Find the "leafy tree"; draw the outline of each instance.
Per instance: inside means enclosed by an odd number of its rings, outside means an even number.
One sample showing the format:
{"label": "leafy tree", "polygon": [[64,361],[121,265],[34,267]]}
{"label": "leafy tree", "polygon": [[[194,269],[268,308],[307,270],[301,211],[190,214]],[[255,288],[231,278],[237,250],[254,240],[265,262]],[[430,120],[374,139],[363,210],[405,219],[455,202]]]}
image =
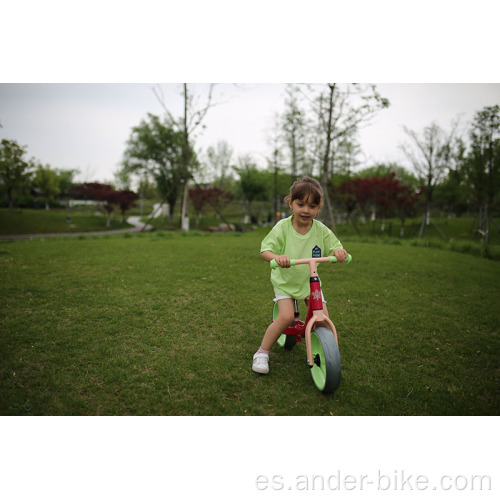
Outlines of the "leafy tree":
{"label": "leafy tree", "polygon": [[213,105],[213,96],[215,84],[210,84],[206,101],[204,105],[200,106],[195,94],[186,82],[183,86],[184,111],[183,118],[178,121],[175,120],[165,103],[161,87],[153,89],[155,95],[165,111],[172,124],[176,125],[176,129],[182,133],[183,142],[180,173],[180,179],[184,186],[183,189],[181,215],[181,228],[183,228],[183,223],[185,218],[188,195],[188,183],[193,177],[193,173],[199,164],[194,153],[193,145],[195,133],[202,123],[208,111]]}
{"label": "leafy tree", "polygon": [[391,177],[393,173],[398,180],[403,184],[417,190],[420,185],[420,183],[416,176],[404,167],[392,162],[386,163],[377,163],[371,167],[365,168],[359,171],[357,175],[362,178],[383,177]]}
{"label": "leafy tree", "polygon": [[476,113],[470,134],[471,144],[471,150],[467,158],[466,165],[469,181],[479,207],[479,230],[482,230],[483,208],[485,213],[486,224],[484,232],[485,242],[489,242],[490,229],[493,205],[500,188],[500,105],[486,107]]}
{"label": "leafy tree", "polygon": [[419,200],[419,193],[408,186],[400,184],[396,186],[395,198],[394,201],[398,217],[401,223],[400,238],[404,237],[406,218],[414,216],[416,212],[416,207]]}
{"label": "leafy tree", "polygon": [[468,199],[470,194],[470,188],[467,184],[465,166],[450,170],[444,180],[436,186],[434,198],[434,204],[449,214],[453,214],[459,217],[467,211],[469,203]]}
{"label": "leafy tree", "polygon": [[24,159],[27,150],[20,146],[16,142],[2,139],[0,147],[0,188],[5,191],[7,196],[9,209],[12,210],[14,207],[16,196],[23,189],[27,186],[31,174],[30,172],[31,164]]}
{"label": "leafy tree", "polygon": [[139,198],[138,194],[130,190],[122,190],[120,191],[116,191],[112,197],[110,196],[112,203],[116,203],[120,209],[122,217],[122,222],[125,222],[125,212],[127,211],[135,205],[135,201]]}
{"label": "leafy tree", "polygon": [[57,171],[51,169],[49,165],[43,166],[42,164],[38,164],[34,173],[33,181],[34,185],[38,187],[45,198],[45,209],[49,211],[49,201],[60,193],[60,178]]}
{"label": "leafy tree", "polygon": [[347,219],[350,220],[358,235],[361,235],[359,228],[353,216],[354,211],[358,205],[361,205],[360,201],[363,197],[364,184],[365,185],[367,181],[359,177],[347,180],[346,180],[339,185],[338,191],[340,200],[346,211]]}
{"label": "leafy tree", "polygon": [[[209,203],[215,208],[216,212],[220,215],[223,208],[234,199],[234,195],[231,193],[215,186],[215,187],[211,188],[211,193],[209,199]],[[227,221],[225,221],[225,222],[227,226]]]}
{"label": "leafy tree", "polygon": [[189,195],[197,213],[196,227],[198,227],[201,214],[204,206],[208,204],[212,205],[219,214],[225,204],[233,199],[233,195],[217,187],[205,187],[197,186],[189,190]]}
{"label": "leafy tree", "polygon": [[[133,128],[124,154],[123,167],[124,171],[140,174],[149,174],[155,179],[161,199],[169,204],[169,219],[173,221],[174,211],[182,184],[183,172],[184,138],[182,132],[178,131],[170,119],[161,120],[158,116],[148,114],[147,120],[142,120],[139,126]],[[190,156],[195,157],[195,152],[191,151]]]}
{"label": "leafy tree", "polygon": [[344,181],[339,187],[340,198],[346,210],[348,218],[352,223],[359,236],[360,231],[352,215],[357,205],[364,212],[369,203],[383,216],[382,229],[384,231],[384,223],[385,217],[396,214],[401,222],[401,228],[400,237],[404,237],[404,226],[406,218],[414,213],[416,203],[418,198],[416,191],[411,187],[402,184],[394,172],[391,175],[383,177],[358,177]]}
{"label": "leafy tree", "polygon": [[57,176],[58,180],[59,192],[59,198],[60,198],[66,195],[73,184],[73,179],[78,170],[74,169],[56,169]]}
{"label": "leafy tree", "polygon": [[208,204],[211,194],[209,188],[203,188],[199,186],[194,187],[196,188],[189,189],[189,196],[197,213],[196,226],[197,228],[199,225],[199,221],[203,207]]}
{"label": "leafy tree", "polygon": [[111,185],[94,182],[90,183],[86,183],[75,185],[71,188],[71,195],[77,198],[87,200],[93,200],[101,203],[101,206],[107,215],[107,221],[106,226],[110,228],[111,214],[114,210],[114,205],[117,204],[117,193]]}
{"label": "leafy tree", "polygon": [[240,185],[242,194],[246,204],[246,211],[248,215],[255,217],[252,213],[252,203],[254,200],[266,198],[267,185],[266,180],[266,174],[258,169],[249,156],[244,156],[239,159],[240,167],[233,167],[240,177]]}
{"label": "leafy tree", "polygon": [[147,199],[153,199],[158,197],[158,193],[157,186],[154,181],[150,177],[147,172],[140,175],[138,191],[143,194],[141,195]]}

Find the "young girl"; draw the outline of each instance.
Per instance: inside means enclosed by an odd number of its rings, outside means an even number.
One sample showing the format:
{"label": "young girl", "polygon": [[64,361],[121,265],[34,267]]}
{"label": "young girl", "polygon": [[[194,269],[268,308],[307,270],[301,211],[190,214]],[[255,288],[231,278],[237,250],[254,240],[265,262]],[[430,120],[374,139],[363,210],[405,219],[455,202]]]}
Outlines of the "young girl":
{"label": "young girl", "polygon": [[[286,328],[292,323],[294,316],[294,300],[307,299],[309,295],[309,266],[290,267],[290,259],[296,259],[334,255],[342,263],[347,257],[347,253],[338,239],[330,229],[315,219],[323,204],[323,192],[319,182],[309,177],[302,177],[294,182],[290,189],[290,194],[284,199],[288,202],[292,212],[291,216],[278,222],[263,240],[261,246],[261,257],[267,261],[276,260],[280,267],[271,271],[271,279],[279,311],[277,319],[270,324],[266,331],[260,347],[253,357],[252,371],[266,375],[269,370],[268,360],[271,348]],[[325,301],[323,296],[323,312],[328,315]]]}

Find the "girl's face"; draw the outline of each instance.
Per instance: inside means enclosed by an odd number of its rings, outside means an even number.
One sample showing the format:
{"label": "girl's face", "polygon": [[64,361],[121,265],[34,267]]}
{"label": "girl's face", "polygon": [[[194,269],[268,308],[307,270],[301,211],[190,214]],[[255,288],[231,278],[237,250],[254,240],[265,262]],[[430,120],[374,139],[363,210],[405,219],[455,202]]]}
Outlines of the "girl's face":
{"label": "girl's face", "polygon": [[312,225],[312,221],[318,213],[321,207],[319,204],[315,204],[311,196],[307,198],[300,200],[296,199],[289,203],[291,209],[299,227],[308,227]]}

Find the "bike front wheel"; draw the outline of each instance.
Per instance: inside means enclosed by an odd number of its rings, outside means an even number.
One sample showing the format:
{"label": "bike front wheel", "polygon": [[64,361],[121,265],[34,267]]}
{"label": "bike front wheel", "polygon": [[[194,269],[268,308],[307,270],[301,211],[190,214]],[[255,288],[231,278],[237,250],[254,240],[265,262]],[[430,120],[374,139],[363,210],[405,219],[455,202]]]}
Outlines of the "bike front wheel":
{"label": "bike front wheel", "polygon": [[311,368],[311,374],[317,389],[326,394],[332,393],[339,387],[341,380],[341,361],[338,346],[332,331],[326,328],[320,327],[311,332],[311,342],[313,361],[313,365]]}

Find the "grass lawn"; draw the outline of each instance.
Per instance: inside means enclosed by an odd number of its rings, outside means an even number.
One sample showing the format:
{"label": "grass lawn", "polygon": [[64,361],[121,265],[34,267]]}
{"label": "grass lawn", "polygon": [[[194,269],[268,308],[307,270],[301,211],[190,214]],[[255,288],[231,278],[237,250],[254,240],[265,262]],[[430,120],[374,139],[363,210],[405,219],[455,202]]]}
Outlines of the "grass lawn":
{"label": "grass lawn", "polygon": [[[91,210],[85,209],[52,209],[48,211],[44,210],[25,209],[21,210],[11,211],[7,209],[0,209],[0,235],[38,234],[55,233],[70,233],[100,231],[120,229],[131,227],[128,223],[122,223],[120,215],[112,216],[110,227],[106,227],[107,217],[102,214],[95,214],[95,209]],[[66,220],[68,216],[72,217],[70,221]]]}
{"label": "grass lawn", "polygon": [[315,390],[306,362],[304,341],[290,352],[274,347],[269,376],[260,376],[251,372],[251,360],[271,317],[272,294],[268,266],[258,255],[263,229],[251,233],[215,235],[164,233],[20,241],[0,243],[1,303],[0,330],[0,414],[7,415],[497,415],[500,409],[499,322],[500,262],[438,249],[354,242],[345,245],[354,258],[351,265],[324,265],[319,268],[331,316],[338,329],[344,376],[339,391],[327,397]]}

